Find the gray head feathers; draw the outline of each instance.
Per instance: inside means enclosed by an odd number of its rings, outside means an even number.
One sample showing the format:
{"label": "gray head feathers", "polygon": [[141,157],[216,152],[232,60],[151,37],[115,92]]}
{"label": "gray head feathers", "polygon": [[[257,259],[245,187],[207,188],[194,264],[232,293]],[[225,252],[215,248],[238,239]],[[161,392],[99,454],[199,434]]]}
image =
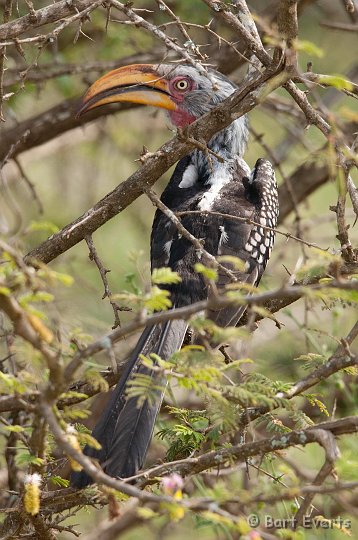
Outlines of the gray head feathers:
{"label": "gray head feathers", "polygon": [[[228,97],[237,89],[237,86],[224,75],[213,70],[208,70],[208,76],[200,74],[193,66],[187,65],[170,65],[164,64],[156,66],[159,74],[168,79],[173,79],[179,76],[189,77],[195,82],[195,87],[185,95],[181,107],[191,115],[198,118],[206,113]],[[209,148],[223,156],[243,155],[245,150],[248,138],[248,121],[245,115],[236,120],[229,126],[215,135],[209,144]]]}

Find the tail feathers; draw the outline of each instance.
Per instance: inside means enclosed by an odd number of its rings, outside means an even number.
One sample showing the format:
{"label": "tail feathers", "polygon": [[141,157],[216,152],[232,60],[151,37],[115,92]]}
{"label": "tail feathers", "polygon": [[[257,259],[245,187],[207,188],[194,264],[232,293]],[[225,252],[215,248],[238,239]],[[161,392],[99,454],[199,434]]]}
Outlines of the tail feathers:
{"label": "tail feathers", "polygon": [[[111,476],[124,478],[135,475],[142,466],[150,443],[156,419],[163,397],[166,383],[161,374],[144,366],[138,358],[140,354],[147,355],[155,353],[165,360],[181,347],[187,328],[186,322],[178,320],[146,328],[141,336],[109,401],[105,410],[95,428],[92,435],[98,440],[102,447],[100,451],[86,447],[84,453],[89,456],[94,457],[100,462],[104,470]],[[140,403],[137,397],[128,398],[126,394],[127,384],[135,374],[148,375],[152,380],[152,386],[149,398]],[[78,473],[72,473],[71,484],[75,487],[82,488],[93,481],[82,471]]]}
{"label": "tail feathers", "polygon": [[[135,372],[152,377],[152,386],[149,399],[146,399],[138,408],[138,397],[127,399],[118,417],[110,449],[105,466],[106,472],[112,476],[128,477],[134,475],[142,466],[151,440],[156,418],[160,408],[165,391],[166,381],[161,374],[140,364]],[[167,359],[177,350],[181,347],[186,332],[187,324],[183,321],[173,321],[165,324],[161,332],[160,338],[155,349],[147,352],[156,352],[162,359]]]}

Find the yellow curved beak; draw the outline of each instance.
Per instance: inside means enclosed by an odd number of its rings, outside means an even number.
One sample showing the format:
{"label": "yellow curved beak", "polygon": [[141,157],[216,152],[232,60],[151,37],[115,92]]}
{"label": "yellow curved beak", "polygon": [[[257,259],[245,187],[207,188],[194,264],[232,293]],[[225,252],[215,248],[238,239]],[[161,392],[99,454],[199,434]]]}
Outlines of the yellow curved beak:
{"label": "yellow curved beak", "polygon": [[168,81],[160,76],[153,65],[147,64],[136,64],[125,66],[111,71],[94,82],[88,90],[83,98],[76,116],[77,118],[88,111],[103,105],[115,102],[131,102],[140,104],[151,105],[169,110],[176,110],[177,106],[170,96],[169,90]]}

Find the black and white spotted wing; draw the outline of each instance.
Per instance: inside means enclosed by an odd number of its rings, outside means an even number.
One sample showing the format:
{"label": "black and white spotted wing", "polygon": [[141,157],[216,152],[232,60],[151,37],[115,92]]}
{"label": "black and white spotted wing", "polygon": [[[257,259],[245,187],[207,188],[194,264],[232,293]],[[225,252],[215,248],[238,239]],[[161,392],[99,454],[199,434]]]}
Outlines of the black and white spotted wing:
{"label": "black and white spotted wing", "polygon": [[[223,239],[219,247],[218,254],[238,257],[247,264],[244,272],[235,272],[237,280],[253,286],[258,285],[270,257],[275,237],[274,230],[277,224],[278,212],[278,194],[274,171],[269,160],[259,159],[251,173],[245,177],[245,170],[240,160],[234,174],[233,180],[222,190],[221,198],[217,200],[213,207],[214,210],[227,214],[231,214],[233,218],[225,218],[222,223]],[[224,327],[237,324],[245,310],[245,306],[233,307],[215,311],[211,310],[208,315],[219,326]],[[218,289],[222,288],[229,283],[230,279],[225,273],[219,271]]]}

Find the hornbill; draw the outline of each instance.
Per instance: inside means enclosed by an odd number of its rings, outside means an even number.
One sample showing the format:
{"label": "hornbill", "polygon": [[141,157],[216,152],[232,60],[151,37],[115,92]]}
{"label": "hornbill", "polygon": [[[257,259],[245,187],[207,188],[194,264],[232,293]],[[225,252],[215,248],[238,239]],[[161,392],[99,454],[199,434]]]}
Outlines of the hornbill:
{"label": "hornbill", "polygon": [[[198,239],[202,240],[205,250],[214,256],[229,255],[237,257],[245,262],[245,271],[235,271],[237,280],[256,286],[259,282],[267,264],[274,241],[274,234],[278,213],[277,189],[274,171],[269,161],[259,158],[252,171],[242,158],[248,138],[247,118],[243,115],[213,137],[208,144],[211,154],[195,149],[179,161],[171,178],[161,197],[162,202],[174,212],[180,213],[183,226]],[[174,320],[145,328],[106,407],[92,433],[101,445],[101,451],[87,447],[84,453],[97,459],[107,474],[116,477],[125,478],[133,476],[143,465],[163,396],[163,376],[160,371],[144,366],[138,356],[155,353],[165,360],[182,347],[188,324],[183,320]],[[190,65],[150,65],[138,64],[119,68],[103,76],[90,87],[83,99],[79,113],[113,102],[130,102],[152,105],[166,109],[174,126],[183,128],[204,114],[235,91],[236,86],[222,74],[210,70],[207,77]],[[203,276],[194,270],[194,265],[201,257],[193,244],[179,233],[175,225],[168,216],[157,209],[151,235],[151,268],[169,267],[180,275],[181,283],[165,286],[170,292],[173,307],[178,308],[208,298],[210,290]],[[156,389],[156,399],[146,400],[139,406],[137,398],[127,396],[128,384],[137,373],[152,376]],[[217,325],[224,327],[237,324],[245,309],[242,305],[210,311],[208,315]],[[72,474],[72,486],[85,487],[91,480],[84,471]],[[222,289],[229,280],[227,273],[219,270],[218,289]]]}

